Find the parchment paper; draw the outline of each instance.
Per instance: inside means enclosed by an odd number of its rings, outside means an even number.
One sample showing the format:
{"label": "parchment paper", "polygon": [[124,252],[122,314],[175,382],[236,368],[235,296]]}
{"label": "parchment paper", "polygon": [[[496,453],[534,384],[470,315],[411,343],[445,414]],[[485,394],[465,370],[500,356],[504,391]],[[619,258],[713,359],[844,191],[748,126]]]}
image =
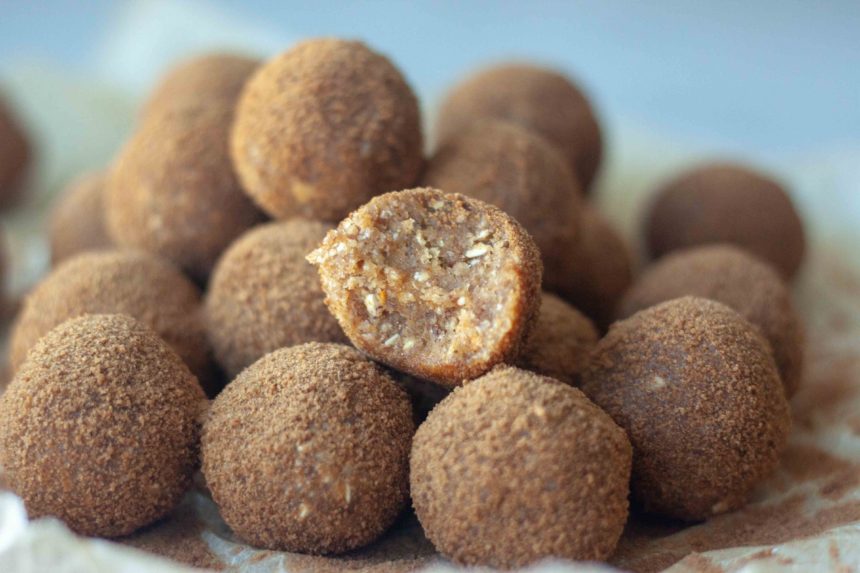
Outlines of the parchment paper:
{"label": "parchment paper", "polygon": [[[794,430],[780,470],[762,485],[747,508],[694,527],[633,515],[611,565],[621,570],[687,572],[860,571],[860,250],[860,148],[825,150],[815,157],[756,157],[757,162],[784,176],[805,219],[812,245],[805,267],[795,283],[795,297],[807,328],[807,368],[803,385],[793,401]],[[13,256],[13,295],[22,293],[46,270],[47,258],[42,230],[46,206],[64,183],[81,171],[105,165],[133,126],[136,101],[165,64],[181,55],[213,47],[233,46],[264,54],[287,47],[292,41],[211,11],[206,5],[160,1],[139,3],[121,19],[107,44],[98,77],[76,77],[43,65],[22,62],[2,81],[39,137],[40,157],[29,205],[4,218],[3,225]],[[407,513],[379,543],[342,557],[320,558],[254,550],[235,540],[199,484],[170,517],[126,539],[111,541],[78,538],[54,519],[27,521],[22,502],[11,493],[0,493],[0,571],[70,573],[99,571],[168,573],[219,568],[250,573],[356,571],[395,572],[419,570],[448,571],[456,569],[436,555],[413,516]],[[630,122],[608,118],[609,160],[602,177],[597,200],[603,210],[637,246],[639,216],[651,190],[662,178],[697,158],[720,153],[720,149],[647,132]],[[534,571],[613,571],[611,566],[563,563],[537,565]],[[183,30],[194,28],[191,38]]]}

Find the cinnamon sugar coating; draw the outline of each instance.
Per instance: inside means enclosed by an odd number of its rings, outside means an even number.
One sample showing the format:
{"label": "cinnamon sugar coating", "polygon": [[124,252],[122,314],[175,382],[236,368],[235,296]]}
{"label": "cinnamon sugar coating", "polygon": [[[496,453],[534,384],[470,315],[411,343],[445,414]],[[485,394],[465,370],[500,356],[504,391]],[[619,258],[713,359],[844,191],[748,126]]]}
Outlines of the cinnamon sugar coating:
{"label": "cinnamon sugar coating", "polygon": [[52,264],[56,265],[61,261],[82,252],[109,248],[112,243],[105,226],[103,194],[106,178],[106,173],[88,173],[71,182],[52,208],[49,224],[49,236]]}
{"label": "cinnamon sugar coating", "polygon": [[700,520],[742,507],[753,488],[776,468],[791,426],[790,412],[769,347],[757,328],[723,304],[702,298],[684,297],[653,306],[615,324],[598,344],[582,376],[581,389],[628,433],[634,450],[632,493],[647,511],[685,520]]}
{"label": "cinnamon sugar coating", "polygon": [[410,479],[413,504],[427,536],[441,553],[461,564],[508,568],[520,567],[550,557],[578,560],[604,560],[612,553],[624,527],[628,513],[628,487],[632,458],[631,446],[623,431],[580,391],[555,380],[514,368],[500,368],[455,390],[434,409],[415,434],[410,461]]}
{"label": "cinnamon sugar coating", "polygon": [[807,248],[803,224],[787,192],[777,181],[748,167],[729,163],[713,163],[698,166],[683,173],[663,186],[656,196],[645,221],[644,231],[647,244],[652,256],[657,258],[673,250],[712,243],[730,243],[742,248],[774,265],[785,278],[792,278],[802,263]]}
{"label": "cinnamon sugar coating", "polygon": [[493,118],[511,121],[531,130],[544,137],[556,146],[568,162],[584,190],[588,191],[594,179],[602,158],[602,134],[592,106],[579,88],[563,75],[554,71],[527,64],[503,64],[477,71],[452,89],[441,106],[436,127],[437,142],[443,143],[476,121]]}
{"label": "cinnamon sugar coating", "polygon": [[792,302],[791,292],[777,271],[767,263],[736,247],[729,245],[711,245],[680,250],[667,255],[645,270],[621,301],[617,314],[618,318],[626,318],[643,309],[665,301],[687,295],[712,299],[727,305],[760,329],[770,344],[787,396],[791,397],[800,385],[803,367],[804,341],[802,324]]}
{"label": "cinnamon sugar coating", "polygon": [[217,360],[231,378],[264,355],[280,348],[313,341],[326,342],[347,342],[346,338],[336,320],[325,306],[323,293],[316,269],[304,259],[322,240],[327,232],[334,227],[330,224],[299,219],[259,226],[245,233],[224,253],[213,273],[206,296],[207,331]]}
{"label": "cinnamon sugar coating", "polygon": [[562,289],[571,274],[563,263],[570,246],[578,239],[579,223],[582,207],[581,188],[560,152],[540,136],[516,124],[498,120],[483,120],[475,123],[446,140],[429,161],[423,180],[424,185],[449,192],[467,195],[497,206],[522,224],[531,235],[540,249],[544,266],[544,283]]}
{"label": "cinnamon sugar coating", "polygon": [[42,280],[27,296],[16,320],[11,337],[10,362],[14,370],[20,367],[29,351],[41,337],[66,320],[86,314],[127,314],[151,328],[171,346],[205,385],[213,381],[212,366],[201,315],[200,291],[180,271],[166,261],[142,252],[113,250],[83,253],[64,261]]}
{"label": "cinnamon sugar coating", "polygon": [[309,343],[271,352],[244,371],[215,399],[204,427],[202,443],[203,474],[225,521],[242,540],[257,547],[315,554],[339,553],[365,545],[380,536],[393,522],[408,499],[408,455],[414,427],[409,399],[379,367],[351,347],[337,344]]}
{"label": "cinnamon sugar coating", "polygon": [[106,218],[110,235],[118,245],[150,251],[173,261],[200,282],[204,283],[221,252],[240,234],[264,218],[242,190],[230,164],[228,149],[228,135],[233,119],[235,101],[202,100],[188,105],[171,107],[146,119],[122,149],[111,172],[105,195]]}
{"label": "cinnamon sugar coating", "polygon": [[123,536],[162,517],[176,506],[189,486],[198,461],[199,420],[208,403],[201,388],[181,359],[152,331],[126,315],[89,315],[69,320],[51,331],[35,346],[0,400],[0,462],[10,488],[24,499],[30,518],[55,515],[82,536]]}
{"label": "cinnamon sugar coating", "polygon": [[264,64],[247,83],[239,103],[231,141],[232,158],[244,187],[257,204],[274,218],[283,219],[295,216],[336,222],[375,195],[414,185],[423,163],[423,143],[417,99],[401,74],[388,59],[359,42],[330,39],[315,39],[302,42]]}
{"label": "cinnamon sugar coating", "polygon": [[328,307],[354,345],[376,359],[396,369],[449,386],[482,375],[498,363],[515,359],[539,309],[542,271],[539,252],[533,240],[516,221],[496,207],[462,195],[445,193],[436,189],[423,188],[385,194],[375,198],[345,219],[307,259],[318,267]]}
{"label": "cinnamon sugar coating", "polygon": [[590,352],[598,342],[599,334],[592,321],[568,304],[554,295],[543,292],[539,315],[522,351],[516,361],[516,366],[553,378],[571,385],[577,385],[579,374],[588,362]]}

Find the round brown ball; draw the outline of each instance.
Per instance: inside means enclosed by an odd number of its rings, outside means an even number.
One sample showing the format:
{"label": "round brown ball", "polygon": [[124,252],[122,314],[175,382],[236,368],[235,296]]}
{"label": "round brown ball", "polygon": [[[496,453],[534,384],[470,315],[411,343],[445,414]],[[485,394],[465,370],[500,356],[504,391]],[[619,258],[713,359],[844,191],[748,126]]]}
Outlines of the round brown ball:
{"label": "round brown ball", "polygon": [[600,329],[605,330],[613,320],[616,305],[633,281],[633,267],[631,251],[622,237],[596,208],[586,204],[581,216],[579,238],[568,248],[564,266],[567,270],[564,282],[557,284],[546,284],[545,288],[556,293],[594,320]]}
{"label": "round brown ball", "polygon": [[23,191],[26,175],[32,160],[32,144],[26,131],[6,99],[0,93],[0,209],[8,208],[15,204]]}
{"label": "round brown ball", "polygon": [[688,295],[711,299],[727,305],[760,329],[770,344],[787,396],[792,397],[801,382],[804,347],[801,321],[794,308],[790,291],[777,271],[769,265],[737,247],[726,245],[711,245],[681,250],[670,254],[656,262],[642,274],[621,301],[617,315],[622,319],[662,302]]}
{"label": "round brown ball", "polygon": [[348,216],[307,259],[318,267],[327,305],[353,344],[378,361],[420,378],[451,386],[486,373],[497,364],[515,360],[540,308],[541,265],[539,249],[521,224],[496,207],[473,198],[429,188],[420,188],[380,195]]}
{"label": "round brown ball", "polygon": [[64,261],[49,274],[27,295],[12,331],[10,357],[11,366],[17,370],[37,341],[58,325],[69,319],[86,314],[127,314],[152,329],[170,345],[196,375],[207,384],[212,379],[210,359],[201,312],[200,290],[172,265],[152,255],[134,251],[103,251],[84,253]]}
{"label": "round brown ball", "polygon": [[632,492],[646,511],[684,520],[700,520],[739,508],[745,503],[752,489],[775,469],[788,438],[791,422],[789,408],[769,346],[757,328],[722,303],[700,298],[684,297],[653,306],[615,324],[598,344],[582,376],[581,388],[627,432],[634,449]]}
{"label": "round brown ball", "polygon": [[332,39],[316,39],[303,42],[266,63],[255,73],[244,89],[238,108],[231,143],[233,161],[246,190],[265,211],[275,218],[283,219],[295,216],[336,222],[377,194],[409,187],[417,180],[423,161],[423,143],[418,102],[407,82],[387,58],[371,50],[362,43]]}
{"label": "round brown ball", "polygon": [[205,101],[197,105],[182,106],[155,115],[142,123],[120,153],[112,170],[106,189],[106,218],[111,236],[118,245],[150,251],[173,261],[200,282],[204,282],[222,251],[239,235],[262,220],[262,215],[242,190],[233,172],[228,155],[228,135],[234,112],[232,101]]}
{"label": "round brown ball", "polygon": [[516,362],[518,366],[561,381],[576,386],[579,374],[588,362],[589,355],[599,339],[599,334],[592,321],[580,312],[559,298],[549,293],[543,293],[539,315],[522,351]]}
{"label": "round brown ball", "polygon": [[52,263],[55,265],[69,257],[85,251],[105,249],[110,247],[112,243],[105,227],[103,193],[106,180],[106,173],[88,173],[74,180],[65,190],[52,209],[49,225],[49,238]]}
{"label": "round brown ball", "polygon": [[525,227],[539,247],[544,265],[544,282],[554,285],[564,284],[569,274],[563,262],[571,243],[577,239],[578,224],[582,208],[581,190],[563,156],[550,144],[538,135],[513,123],[496,120],[483,120],[475,123],[449,138],[437,151],[428,164],[423,180],[425,185],[453,193],[468,195],[499,207]]}
{"label": "round brown ball", "polygon": [[330,224],[299,219],[270,223],[250,230],[237,240],[222,256],[212,276],[206,298],[207,331],[218,362],[231,378],[261,357],[277,349],[312,341],[327,342],[348,342],[346,337],[335,319],[325,306],[323,293],[316,269],[304,259],[323,239],[326,233],[334,227]]}
{"label": "round brown ball", "polygon": [[628,486],[631,468],[631,446],[623,430],[576,389],[552,379],[514,368],[500,368],[455,390],[431,412],[414,437],[410,462],[410,480],[413,506],[428,538],[441,553],[459,563],[514,569],[550,557],[577,560],[604,560],[613,552],[628,516]]}
{"label": "round brown ball", "polygon": [[591,105],[581,90],[562,74],[551,70],[525,64],[503,64],[480,71],[472,75],[451,90],[440,109],[436,131],[437,141],[444,142],[478,120],[490,118],[509,120],[537,133],[555,145],[566,159],[584,189],[588,190],[596,175],[602,156],[602,136],[599,124]]}
{"label": "round brown ball", "polygon": [[177,355],[156,334],[126,315],[90,315],[69,320],[51,331],[35,346],[0,400],[0,457],[6,482],[23,499],[30,517],[57,516],[79,535],[115,537],[125,535],[166,515],[179,503],[188,487],[198,463],[199,420],[208,403],[197,381]]}
{"label": "round brown ball", "polygon": [[143,105],[141,116],[144,121],[154,115],[190,104],[194,105],[204,102],[226,102],[229,106],[234,106],[247,80],[260,64],[259,60],[238,54],[222,53],[210,53],[197,56],[180,62],[171,68],[158,83]]}
{"label": "round brown ball", "polygon": [[408,500],[408,455],[414,428],[410,403],[404,392],[377,366],[354,349],[340,344],[310,343],[271,352],[240,374],[214,401],[202,435],[203,474],[225,521],[241,539],[257,547],[316,554],[337,553],[363,546],[380,536],[393,522]]}
{"label": "round brown ball", "polygon": [[715,163],[698,166],[682,174],[662,187],[657,194],[645,221],[645,236],[651,255],[656,258],[674,250],[711,243],[729,243],[745,249],[775,266],[785,278],[792,278],[802,263],[806,248],[805,234],[802,222],[787,192],[779,183],[765,175],[747,167],[725,163]]}

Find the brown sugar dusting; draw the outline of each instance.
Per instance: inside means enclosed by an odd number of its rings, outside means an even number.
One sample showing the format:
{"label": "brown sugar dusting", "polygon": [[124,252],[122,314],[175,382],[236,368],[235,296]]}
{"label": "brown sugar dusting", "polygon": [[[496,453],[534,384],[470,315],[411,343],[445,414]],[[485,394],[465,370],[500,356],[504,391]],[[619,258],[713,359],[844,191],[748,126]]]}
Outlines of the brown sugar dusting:
{"label": "brown sugar dusting", "polygon": [[323,38],[304,41],[263,64],[245,85],[237,107],[231,140],[232,160],[245,190],[265,212],[280,220],[300,215],[317,220],[337,221],[375,195],[394,189],[402,189],[414,184],[423,166],[423,139],[418,101],[402,74],[388,59],[359,42]]}
{"label": "brown sugar dusting", "polygon": [[409,512],[402,516],[389,532],[378,541],[369,546],[340,556],[330,557],[290,554],[285,562],[285,569],[295,573],[338,573],[342,571],[349,571],[359,573],[405,573],[422,569],[438,559],[438,555],[430,542],[424,535],[420,525],[413,513]]}
{"label": "brown sugar dusting", "polygon": [[796,482],[820,480],[819,494],[827,499],[836,500],[840,499],[860,485],[860,465],[832,455],[820,449],[811,446],[791,445],[783,455],[781,466],[781,470],[790,476]]}
{"label": "brown sugar dusting", "polygon": [[191,566],[216,570],[223,570],[226,566],[211,551],[200,535],[206,527],[197,517],[191,504],[185,502],[170,515],[161,521],[120,540],[122,544],[165,557]]}
{"label": "brown sugar dusting", "polygon": [[408,453],[414,426],[409,399],[382,370],[353,348],[333,343],[309,343],[273,351],[242,372],[213,402],[201,439],[202,470],[224,522],[229,525],[237,537],[253,547],[320,554],[342,553],[371,543],[393,524],[408,500]]}
{"label": "brown sugar dusting", "polygon": [[695,526],[668,537],[656,538],[649,542],[624,536],[611,563],[616,566],[641,573],[663,570],[693,552],[701,553],[725,548],[745,546],[774,545],[820,534],[834,527],[860,519],[860,501],[849,501],[811,513],[807,498],[801,494],[793,494],[775,505],[753,505],[733,513],[720,516],[701,525]]}
{"label": "brown sugar dusting", "polygon": [[811,446],[792,444],[784,453],[782,457],[781,470],[787,473],[797,482],[810,481],[839,474],[856,473],[860,476],[860,467],[855,463],[832,455],[818,448]]}
{"label": "brown sugar dusting", "polygon": [[604,560],[614,549],[626,523],[632,450],[624,432],[580,391],[550,378],[510,367],[498,369],[455,390],[433,409],[414,437],[410,461],[410,488],[414,509],[426,533],[440,553],[458,563],[507,569],[521,567],[552,556],[572,560]]}
{"label": "brown sugar dusting", "polygon": [[[820,258],[815,267],[821,271],[816,288],[802,295],[803,303],[800,307],[810,327],[807,352],[808,364],[802,384],[792,403],[795,426],[794,436],[782,457],[778,473],[768,481],[764,495],[776,501],[765,504],[756,504],[687,529],[682,529],[673,523],[640,516],[632,516],[612,562],[614,566],[639,572],[660,571],[679,562],[684,571],[713,571],[719,560],[701,554],[710,551],[743,546],[767,546],[731,560],[730,571],[737,571],[752,562],[791,566],[791,560],[775,552],[771,546],[824,534],[831,529],[860,519],[860,502],[852,495],[860,485],[860,470],[856,459],[827,450],[833,438],[817,435],[821,432],[860,433],[860,416],[853,411],[860,395],[860,359],[854,341],[858,327],[854,312],[860,283],[847,272],[840,272],[838,261]],[[824,554],[819,557],[833,570],[837,570],[844,557]],[[834,544],[830,552],[839,550]]]}

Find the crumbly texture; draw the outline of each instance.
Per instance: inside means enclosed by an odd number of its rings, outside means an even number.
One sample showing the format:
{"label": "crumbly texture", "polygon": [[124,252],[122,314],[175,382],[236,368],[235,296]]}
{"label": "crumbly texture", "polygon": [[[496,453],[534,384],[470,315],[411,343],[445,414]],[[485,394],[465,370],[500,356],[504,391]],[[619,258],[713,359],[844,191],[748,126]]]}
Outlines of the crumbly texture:
{"label": "crumbly texture", "polygon": [[434,409],[415,434],[410,461],[410,480],[413,505],[427,536],[440,552],[459,563],[514,569],[550,557],[578,560],[604,560],[613,552],[628,516],[628,486],[631,468],[632,448],[623,430],[576,389],[552,379],[514,368],[501,368],[456,390]]}
{"label": "crumbly texture", "polygon": [[215,400],[204,428],[202,443],[203,474],[225,521],[241,539],[257,547],[317,554],[337,553],[363,546],[377,538],[392,524],[408,499],[408,455],[414,428],[409,399],[380,368],[351,347],[337,344],[309,343],[272,352],[241,373]]}
{"label": "crumbly texture", "polygon": [[615,324],[598,344],[582,376],[581,389],[625,430],[634,446],[632,493],[646,511],[684,520],[699,520],[737,509],[745,503],[751,490],[776,468],[791,426],[789,407],[769,347],[757,328],[723,304],[702,298],[686,297],[656,305]]}
{"label": "crumbly texture", "polygon": [[65,190],[52,209],[49,222],[49,238],[52,263],[55,265],[69,257],[85,251],[109,248],[112,244],[107,232],[104,219],[103,191],[105,186],[106,174],[102,172],[86,174],[74,180]]}
{"label": "crumbly texture", "polygon": [[215,381],[203,324],[199,289],[171,264],[149,254],[133,251],[102,251],[85,253],[71,258],[59,265],[27,295],[12,331],[10,361],[14,370],[19,368],[30,350],[42,336],[66,320],[86,314],[113,313],[127,314],[151,328],[168,343],[206,386]]}
{"label": "crumbly texture", "polygon": [[0,93],[0,209],[6,209],[17,203],[24,189],[25,178],[32,159],[32,145],[24,128],[15,116],[14,112],[4,97]]}
{"label": "crumbly texture", "polygon": [[166,515],[182,499],[198,463],[199,418],[208,404],[201,388],[184,363],[156,334],[126,315],[90,315],[69,320],[47,334],[35,347],[0,400],[0,459],[8,485],[24,499],[30,518],[57,516],[78,534],[109,537],[125,535]]}
{"label": "crumbly texture", "polygon": [[120,153],[109,178],[105,198],[107,224],[112,238],[119,245],[154,252],[176,263],[200,282],[205,282],[219,255],[240,234],[264,218],[242,190],[230,164],[228,149],[228,136],[234,109],[232,101],[204,100],[157,114],[142,123]]}
{"label": "crumbly texture", "polygon": [[296,216],[336,222],[378,193],[411,187],[416,181],[423,163],[423,140],[417,99],[401,74],[388,59],[359,42],[330,39],[316,39],[303,42],[264,64],[246,85],[238,107],[231,142],[233,161],[246,190],[267,213],[280,219]]}
{"label": "crumbly texture", "polygon": [[437,141],[443,143],[478,120],[493,118],[511,121],[536,132],[558,147],[585,190],[589,189],[599,167],[602,155],[602,134],[592,106],[580,89],[564,76],[554,71],[524,64],[503,64],[480,71],[472,75],[451,90],[440,109],[436,130]]}
{"label": "crumbly texture", "polygon": [[218,362],[231,378],[258,359],[274,350],[307,342],[347,342],[347,338],[324,304],[324,296],[316,269],[304,259],[322,240],[333,225],[300,219],[263,225],[249,231],[234,243],[223,255],[212,276],[206,298],[207,331]]}
{"label": "crumbly texture", "polygon": [[354,212],[327,236],[320,248],[307,259],[318,266],[327,305],[353,344],[377,360],[418,377],[450,385],[479,376],[497,364],[515,359],[539,309],[542,266],[537,246],[520,224],[496,207],[459,194],[448,194],[430,187],[383,194]]}
{"label": "crumbly texture", "polygon": [[786,190],[777,182],[765,175],[747,167],[726,163],[714,163],[696,167],[682,174],[662,187],[658,192],[645,221],[645,238],[651,254],[655,259],[672,250],[712,243],[730,243],[745,249],[775,266],[785,278],[792,278],[803,261],[806,245],[803,224]]}
{"label": "crumbly texture", "polygon": [[423,180],[424,185],[449,192],[467,195],[497,206],[521,223],[531,235],[540,249],[544,266],[544,282],[555,285],[563,284],[570,275],[564,265],[564,259],[571,244],[577,240],[582,203],[580,186],[560,152],[540,136],[511,122],[496,120],[483,120],[475,123],[449,138],[430,159]]}
{"label": "crumbly texture", "polygon": [[791,292],[777,271],[771,266],[739,248],[728,245],[712,245],[685,249],[668,255],[656,262],[643,273],[621,301],[617,314],[619,318],[626,318],[641,310],[662,302],[688,295],[712,299],[727,305],[760,329],[770,344],[787,396],[793,396],[801,381],[803,367],[804,339],[801,321],[793,306]]}
{"label": "crumbly texture", "polygon": [[247,80],[260,64],[258,59],[237,54],[223,53],[208,53],[180,62],[171,68],[157,84],[143,105],[140,115],[142,121],[146,121],[151,117],[172,109],[203,101],[212,102],[225,102],[229,105],[234,106]]}
{"label": "crumbly texture", "polygon": [[633,282],[632,254],[621,236],[595,207],[587,204],[581,213],[579,238],[567,249],[563,265],[566,270],[565,280],[557,284],[546,283],[545,288],[556,293],[595,321],[598,327],[605,331],[614,318],[614,310],[620,299]]}
{"label": "crumbly texture", "polygon": [[534,327],[526,342],[523,350],[516,361],[518,367],[536,372],[572,385],[577,385],[579,374],[588,362],[589,355],[599,339],[599,334],[592,321],[577,310],[559,298],[549,293],[543,293],[540,311]]}

